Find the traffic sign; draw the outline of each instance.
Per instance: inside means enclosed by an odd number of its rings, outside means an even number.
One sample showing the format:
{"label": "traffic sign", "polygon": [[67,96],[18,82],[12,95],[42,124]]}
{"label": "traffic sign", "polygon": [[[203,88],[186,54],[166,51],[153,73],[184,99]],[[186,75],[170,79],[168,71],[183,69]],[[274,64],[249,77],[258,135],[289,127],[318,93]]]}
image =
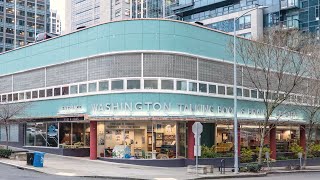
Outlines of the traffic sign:
{"label": "traffic sign", "polygon": [[203,131],[203,125],[199,122],[195,122],[192,127],[192,132],[196,135],[200,135]]}

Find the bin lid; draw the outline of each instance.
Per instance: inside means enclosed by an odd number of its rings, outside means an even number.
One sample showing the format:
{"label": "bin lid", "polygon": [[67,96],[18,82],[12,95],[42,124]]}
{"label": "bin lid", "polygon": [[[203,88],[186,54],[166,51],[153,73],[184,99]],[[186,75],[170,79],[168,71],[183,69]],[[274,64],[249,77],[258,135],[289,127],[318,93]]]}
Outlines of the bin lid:
{"label": "bin lid", "polygon": [[39,154],[44,155],[46,153],[42,152],[34,152],[34,154]]}

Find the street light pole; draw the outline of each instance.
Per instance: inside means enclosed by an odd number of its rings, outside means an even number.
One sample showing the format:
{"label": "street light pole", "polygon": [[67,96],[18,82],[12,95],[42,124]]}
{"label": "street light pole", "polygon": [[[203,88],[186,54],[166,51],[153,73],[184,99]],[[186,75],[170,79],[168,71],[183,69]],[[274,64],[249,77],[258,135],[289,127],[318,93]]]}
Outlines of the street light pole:
{"label": "street light pole", "polygon": [[236,24],[237,20],[242,17],[251,12],[257,9],[261,9],[268,8],[265,6],[256,6],[256,7],[246,12],[240,16],[234,18],[234,22],[233,23],[234,27],[233,32],[234,30],[233,37],[233,68],[234,72],[233,77],[234,80],[233,85],[234,105],[233,109],[234,115],[234,173],[238,174],[239,172],[239,166],[238,143],[239,145],[238,138],[238,127],[237,108],[237,72],[236,66],[237,68],[236,55]]}

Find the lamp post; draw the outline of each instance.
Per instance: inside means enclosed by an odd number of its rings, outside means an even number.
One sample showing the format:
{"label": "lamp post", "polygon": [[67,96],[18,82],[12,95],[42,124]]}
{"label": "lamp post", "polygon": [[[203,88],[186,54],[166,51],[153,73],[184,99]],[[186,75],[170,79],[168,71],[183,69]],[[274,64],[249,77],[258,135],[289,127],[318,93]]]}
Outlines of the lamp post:
{"label": "lamp post", "polygon": [[233,62],[234,68],[233,66],[234,74],[233,72],[234,78],[233,76],[234,82],[233,86],[234,104],[233,110],[234,112],[234,173],[238,174],[239,172],[239,167],[238,163],[239,159],[238,152],[238,128],[237,109],[237,74],[236,69],[237,65],[236,58],[236,21],[240,18],[253,11],[259,9],[263,9],[268,7],[265,6],[256,6],[256,7],[246,12],[239,16],[234,18],[233,26],[234,24],[233,45],[234,49],[233,50],[234,54],[233,55]]}

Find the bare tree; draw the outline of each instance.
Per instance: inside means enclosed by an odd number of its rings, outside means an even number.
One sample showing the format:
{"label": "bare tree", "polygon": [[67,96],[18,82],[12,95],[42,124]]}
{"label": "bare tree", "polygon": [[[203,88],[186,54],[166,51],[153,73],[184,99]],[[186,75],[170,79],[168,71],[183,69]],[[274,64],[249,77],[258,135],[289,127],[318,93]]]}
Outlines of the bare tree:
{"label": "bare tree", "polygon": [[[274,124],[282,119],[280,116],[287,115],[293,110],[287,107],[286,102],[290,97],[291,94],[299,92],[303,83],[303,77],[307,74],[306,64],[308,57],[303,53],[308,52],[309,42],[311,40],[309,36],[297,30],[283,30],[276,27],[268,30],[255,41],[246,40],[238,37],[236,52],[237,51],[239,67],[242,71],[243,81],[243,86],[254,88],[258,93],[258,98],[263,102],[264,108],[264,119],[261,125],[260,141],[258,159],[258,163],[262,164],[262,150],[264,146],[264,141],[268,131],[268,127],[270,124]],[[230,47],[233,49],[233,43]]]}
{"label": "bare tree", "polygon": [[305,147],[303,168],[305,168],[307,164],[307,159],[310,146],[312,143],[312,135],[314,131],[315,126],[319,123],[320,115],[320,104],[319,100],[320,94],[320,51],[319,53],[320,45],[318,44],[313,44],[309,49],[308,55],[309,59],[308,67],[308,78],[303,79],[307,84],[303,92],[304,98],[304,102],[296,102],[299,109],[303,112],[307,122],[305,128],[307,135]]}
{"label": "bare tree", "polygon": [[[30,104],[28,103],[2,103],[4,104],[0,104],[0,124],[4,126],[5,127],[6,137],[6,147],[8,150],[9,138],[9,133],[8,129],[10,125],[11,124],[15,124],[23,122],[25,122],[25,118],[24,115],[26,114],[25,112],[26,108],[30,106]],[[23,118],[24,118],[24,119],[20,119]]]}

